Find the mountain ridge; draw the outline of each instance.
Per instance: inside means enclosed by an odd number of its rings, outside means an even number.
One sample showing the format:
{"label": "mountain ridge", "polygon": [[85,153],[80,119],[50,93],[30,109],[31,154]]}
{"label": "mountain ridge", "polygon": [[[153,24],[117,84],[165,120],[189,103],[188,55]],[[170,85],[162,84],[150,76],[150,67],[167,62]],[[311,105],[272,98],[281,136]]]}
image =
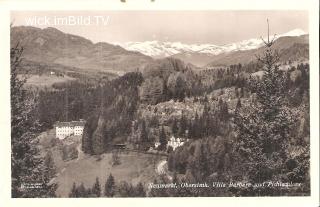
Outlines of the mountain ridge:
{"label": "mountain ridge", "polygon": [[[219,45],[207,43],[203,44],[187,44],[179,42],[172,42],[152,41],[136,42],[116,43],[113,44],[118,45],[130,51],[137,51],[143,54],[156,58],[161,58],[175,55],[181,53],[189,53],[187,52],[205,54],[209,56],[212,55],[218,55],[224,53],[254,49],[258,48],[263,46],[263,40],[260,38],[250,38],[252,39],[243,40],[238,42]],[[286,36],[301,36],[307,33],[300,29],[295,29],[290,31],[283,34],[276,35],[276,39]]]}
{"label": "mountain ridge", "polygon": [[83,37],[65,33],[55,28],[50,27],[42,29],[28,26],[11,27],[11,38],[10,42],[12,47],[19,43],[24,49],[23,58],[35,62],[51,64],[56,64],[83,69],[89,69],[93,71],[113,71],[116,73],[120,71],[125,72],[133,71],[153,61],[151,57],[142,54],[138,52],[125,50],[124,48],[103,42],[95,43]]}
{"label": "mountain ridge", "polygon": [[[279,64],[283,64],[288,61],[305,61],[309,59],[309,35],[302,35],[297,37],[291,36],[284,36],[279,38],[275,40],[271,48],[279,53],[280,58],[279,60]],[[256,61],[256,56],[259,56],[263,54],[265,49],[263,46],[258,48],[249,50],[241,51],[236,51],[217,55],[211,58],[209,63],[207,63],[206,67],[225,66],[239,63],[244,64]]]}

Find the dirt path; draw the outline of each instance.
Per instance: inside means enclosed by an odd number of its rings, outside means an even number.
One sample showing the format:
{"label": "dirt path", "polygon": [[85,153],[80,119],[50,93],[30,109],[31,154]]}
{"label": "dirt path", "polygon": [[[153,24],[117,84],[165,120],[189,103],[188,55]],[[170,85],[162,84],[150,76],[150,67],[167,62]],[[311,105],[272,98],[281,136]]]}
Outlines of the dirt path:
{"label": "dirt path", "polygon": [[172,181],[172,177],[168,174],[167,164],[167,161],[165,160],[163,160],[159,162],[156,168],[156,172],[160,175],[166,175],[170,181],[171,179]]}
{"label": "dirt path", "polygon": [[81,146],[81,142],[77,147],[78,148],[76,148],[78,152],[78,156],[76,160],[76,162],[77,162],[84,157],[84,154],[81,148],[82,144]]}
{"label": "dirt path", "polygon": [[164,169],[167,162],[166,160],[163,160],[159,162],[157,166],[156,170],[159,175],[161,175],[165,174],[165,169]]}

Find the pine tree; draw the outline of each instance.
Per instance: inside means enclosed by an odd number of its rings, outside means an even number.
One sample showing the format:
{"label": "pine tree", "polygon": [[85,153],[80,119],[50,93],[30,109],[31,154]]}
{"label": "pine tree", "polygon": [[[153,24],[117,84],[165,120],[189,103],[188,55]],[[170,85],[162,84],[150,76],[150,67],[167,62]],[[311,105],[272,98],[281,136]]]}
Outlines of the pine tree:
{"label": "pine tree", "polygon": [[179,183],[178,176],[177,178],[177,173],[175,170],[172,178],[172,183]]}
{"label": "pine tree", "polygon": [[115,180],[113,176],[111,175],[113,174],[110,174],[105,184],[105,188],[104,195],[107,197],[113,197],[115,194]]}
{"label": "pine tree", "polygon": [[88,196],[89,198],[92,197],[97,197],[96,194],[92,193],[92,189],[91,188],[87,188],[85,192],[87,198]]}
{"label": "pine tree", "polygon": [[192,120],[189,120],[188,123],[188,134],[187,138],[192,139],[194,138],[194,133],[195,135],[194,130],[194,129]]}
{"label": "pine tree", "polygon": [[175,118],[172,123],[172,127],[171,125],[173,135],[176,136],[178,131],[178,128],[177,121]]}
{"label": "pine tree", "polygon": [[54,177],[56,174],[56,168],[54,163],[53,156],[51,151],[48,151],[44,159],[44,164],[48,172],[48,176],[50,177]]}
{"label": "pine tree", "polygon": [[220,120],[226,122],[229,118],[229,113],[228,106],[227,102],[226,102],[221,99],[220,99],[218,103],[219,107],[219,114]]}
{"label": "pine tree", "polygon": [[122,181],[119,185],[119,190],[118,190],[121,197],[133,197],[135,194],[134,190],[135,190],[133,186],[125,181]]}
{"label": "pine tree", "polygon": [[241,87],[240,92],[240,98],[243,98],[245,94],[244,91],[244,87]]}
{"label": "pine tree", "polygon": [[239,110],[241,107],[241,99],[239,97],[236,105],[236,110]]}
{"label": "pine tree", "polygon": [[95,195],[96,197],[100,197],[101,195],[101,188],[100,184],[99,179],[100,178],[96,177],[96,180],[92,188],[92,189],[91,193]]}
{"label": "pine tree", "polygon": [[238,99],[239,95],[239,91],[237,87],[235,87],[235,95]]}
{"label": "pine tree", "polygon": [[87,193],[86,188],[85,188],[83,183],[82,182],[78,188],[77,187],[78,197],[83,198],[87,197]]}
{"label": "pine tree", "polygon": [[121,164],[121,163],[118,151],[113,150],[115,151],[112,152],[112,165],[115,166],[113,165],[117,165]]}
{"label": "pine tree", "polygon": [[76,188],[76,184],[74,181],[70,194],[69,192],[69,197],[76,198],[74,197],[78,197],[77,186]]}
{"label": "pine tree", "polygon": [[[12,197],[55,197],[56,184],[50,182],[52,178],[48,173],[43,162],[43,160],[39,155],[39,151],[37,147],[37,142],[36,138],[39,128],[38,122],[35,118],[34,114],[34,108],[36,104],[34,99],[29,99],[27,91],[23,88],[26,79],[22,80],[18,78],[18,74],[23,48],[17,46],[11,49],[10,53],[11,71],[11,86],[10,90],[11,100],[11,165],[12,187]],[[24,188],[25,185],[33,184],[34,183],[41,184],[41,188]]]}
{"label": "pine tree", "polygon": [[266,48],[263,57],[258,57],[258,60],[265,66],[261,69],[265,72],[261,80],[250,79],[250,91],[257,94],[257,104],[253,104],[245,108],[243,106],[236,115],[234,119],[238,134],[237,150],[243,159],[245,171],[251,182],[261,182],[272,179],[280,179],[280,173],[284,171],[283,167],[286,159],[286,151],[289,140],[289,132],[292,121],[292,117],[285,100],[285,75],[279,69],[277,63],[280,57],[271,48],[273,41],[265,42]]}
{"label": "pine tree", "polygon": [[135,193],[134,197],[146,197],[146,193],[144,189],[143,185],[140,181],[135,188],[134,193]]}
{"label": "pine tree", "polygon": [[209,108],[208,103],[205,103],[204,108],[202,115],[202,133],[204,136],[208,136],[210,132],[210,123],[212,122],[210,114],[209,115],[210,107]]}
{"label": "pine tree", "polygon": [[81,142],[82,151],[85,153],[92,154],[92,137],[89,135],[93,133],[90,125],[88,124],[92,122],[93,122],[92,118],[88,120],[85,125],[82,138],[81,140],[82,144]]}
{"label": "pine tree", "polygon": [[143,143],[149,142],[148,141],[148,135],[146,127],[146,123],[145,120],[142,120],[141,127],[140,141]]}
{"label": "pine tree", "polygon": [[175,94],[178,100],[178,101],[182,102],[184,99],[185,98],[186,86],[185,86],[186,84],[183,79],[179,76],[178,76],[176,80],[176,85],[175,90],[176,94]]}
{"label": "pine tree", "polygon": [[167,141],[166,134],[163,126],[162,125],[159,137],[160,146],[160,150],[165,150],[168,142]]}
{"label": "pine tree", "polygon": [[187,128],[187,121],[184,114],[183,113],[180,119],[179,132],[179,134],[178,132],[179,136],[183,136],[181,137],[185,136],[185,132]]}
{"label": "pine tree", "polygon": [[[98,125],[92,136],[92,149],[94,154],[98,155],[103,153],[104,151],[104,145],[105,129],[106,121],[102,114],[99,118],[98,121]],[[101,109],[102,113],[103,115],[103,109]]]}
{"label": "pine tree", "polygon": [[201,181],[205,180],[209,173],[209,162],[208,157],[207,150],[204,143],[200,142],[195,151],[195,160],[189,163],[188,162],[189,166],[188,166],[191,171],[193,176],[196,180],[197,181]]}
{"label": "pine tree", "polygon": [[192,130],[194,138],[197,139],[199,139],[201,135],[199,134],[201,133],[200,128],[199,121],[200,119],[198,114],[196,111],[195,117],[192,128],[193,128]]}
{"label": "pine tree", "polygon": [[169,171],[173,171],[175,167],[175,158],[173,153],[169,153],[167,164],[168,168]]}

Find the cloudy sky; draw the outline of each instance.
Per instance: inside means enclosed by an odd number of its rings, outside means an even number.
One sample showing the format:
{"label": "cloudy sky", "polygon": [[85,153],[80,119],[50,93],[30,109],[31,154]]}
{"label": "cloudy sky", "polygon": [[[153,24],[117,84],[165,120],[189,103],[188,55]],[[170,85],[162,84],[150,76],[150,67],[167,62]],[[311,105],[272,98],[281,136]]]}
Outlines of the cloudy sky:
{"label": "cloudy sky", "polygon": [[[12,12],[11,17],[14,26],[25,25],[30,25],[32,21],[34,26],[42,28],[52,26],[64,32],[82,36],[87,38],[94,42],[108,42],[113,43],[117,42],[121,43],[131,41],[151,41],[153,40],[189,43],[208,43],[220,45],[252,38],[256,38],[262,36],[266,36],[267,31],[266,20],[269,17],[271,33],[281,34],[297,28],[301,29],[308,33],[308,13],[304,11],[281,11],[276,11],[103,11],[64,11],[55,12],[51,11],[43,12],[22,12],[20,11]],[[76,18],[77,23],[71,22],[66,21],[67,18]],[[48,22],[43,22],[45,17]],[[88,18],[90,18],[90,24],[88,24]],[[38,23],[35,23],[34,19],[37,19]],[[60,18],[60,22],[56,21]]]}

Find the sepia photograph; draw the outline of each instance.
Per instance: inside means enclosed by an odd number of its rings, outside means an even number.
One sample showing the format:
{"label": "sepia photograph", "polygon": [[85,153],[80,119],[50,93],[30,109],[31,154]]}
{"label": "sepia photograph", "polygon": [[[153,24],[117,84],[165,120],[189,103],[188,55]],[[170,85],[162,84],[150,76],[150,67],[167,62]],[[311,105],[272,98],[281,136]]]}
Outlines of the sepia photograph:
{"label": "sepia photograph", "polygon": [[319,196],[319,159],[319,147],[314,145],[319,143],[319,93],[319,46],[316,22],[313,9],[291,5],[288,9],[282,4],[276,5],[273,0],[272,6],[241,4],[196,4],[194,0],[180,6],[176,2],[170,5],[154,0],[144,2],[151,7],[135,6],[132,0],[122,1],[115,3],[105,3],[98,7],[79,1],[78,5],[58,2],[54,4],[0,4],[4,13],[0,15],[0,20],[5,23],[0,29],[4,36],[0,58],[2,69],[1,80],[2,94],[0,130],[4,141],[0,149],[2,177],[0,181],[1,199],[10,206],[42,206],[46,203],[50,206],[97,206],[118,204],[149,206],[179,205],[182,201],[185,206],[199,205],[203,207],[233,202],[242,206],[257,204],[263,206],[277,202],[281,206],[289,206],[287,201],[291,199],[293,206],[311,206]]}
{"label": "sepia photograph", "polygon": [[264,196],[310,196],[310,123],[308,11],[162,11],[158,12],[138,11],[62,11],[13,11],[11,15],[10,39],[11,87],[11,106],[12,198],[27,197],[171,197]]}

